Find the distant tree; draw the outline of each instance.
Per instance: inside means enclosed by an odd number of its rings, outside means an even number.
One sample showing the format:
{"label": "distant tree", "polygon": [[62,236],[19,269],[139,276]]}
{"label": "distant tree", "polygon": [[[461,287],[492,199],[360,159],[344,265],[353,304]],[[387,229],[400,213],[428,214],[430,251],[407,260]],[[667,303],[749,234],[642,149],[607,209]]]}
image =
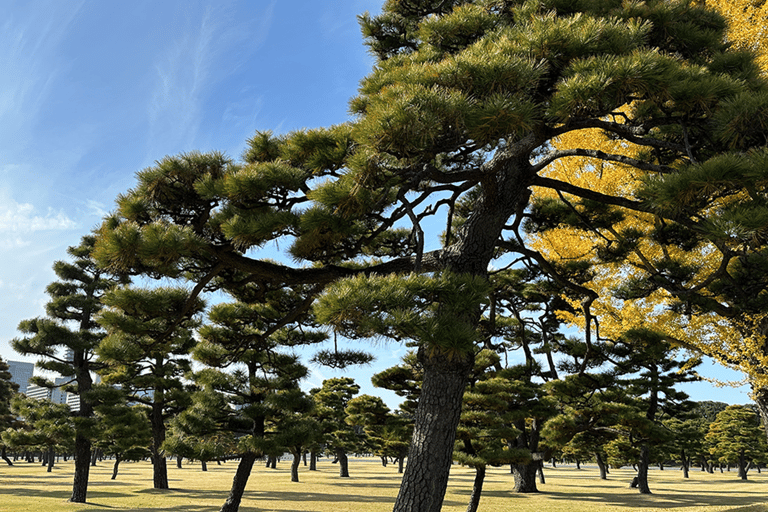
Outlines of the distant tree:
{"label": "distant tree", "polygon": [[708,423],[702,418],[691,415],[691,417],[685,418],[670,418],[663,421],[663,426],[670,431],[672,436],[671,443],[671,452],[680,462],[683,472],[683,478],[689,478],[689,470],[693,461],[701,458],[705,450],[705,436],[707,431]]}
{"label": "distant tree", "polygon": [[11,409],[14,414],[22,418],[24,426],[15,430],[8,429],[2,433],[3,443],[13,448],[39,449],[44,455],[44,460],[47,464],[47,471],[51,472],[54,465],[55,456],[57,452],[69,453],[74,446],[76,432],[69,407],[65,404],[58,404],[48,400],[35,400],[20,394],[12,398]]}
{"label": "distant tree", "polygon": [[200,342],[194,352],[195,359],[209,367],[195,374],[195,379],[202,388],[210,389],[228,397],[228,407],[204,408],[210,418],[215,418],[219,431],[233,433],[237,440],[235,452],[241,458],[229,492],[220,512],[237,512],[254,463],[258,457],[284,452],[284,448],[276,438],[278,421],[291,411],[284,399],[298,390],[300,381],[306,377],[308,371],[295,354],[289,352],[290,347],[315,344],[326,339],[327,335],[314,329],[314,319],[305,311],[295,314],[307,300],[306,291],[299,287],[292,289],[263,290],[246,280],[241,283],[236,275],[229,277],[224,286],[236,301],[220,303],[212,307],[208,315],[208,322],[199,329]]}
{"label": "distant tree", "polygon": [[291,473],[291,482],[299,482],[298,470],[302,455],[308,451],[311,447],[323,439],[323,433],[321,424],[309,414],[317,407],[315,401],[307,394],[297,388],[290,390],[286,390],[278,392],[275,403],[279,410],[274,426],[275,432],[275,444],[282,447],[292,454]]}
{"label": "distant tree", "polygon": [[[17,425],[16,417],[11,410],[11,400],[17,392],[19,387],[16,383],[12,382],[8,364],[0,357],[0,432],[7,429],[14,429]],[[0,456],[9,466],[13,465],[12,461],[7,457],[7,448],[0,437]]]}
{"label": "distant tree", "polygon": [[93,445],[106,455],[114,457],[112,480],[117,478],[120,462],[127,460],[141,460],[151,455],[152,433],[151,427],[147,413],[148,409],[143,405],[128,405],[126,398],[126,393],[121,389],[106,385],[98,385],[93,388],[96,399],[96,439]]}
{"label": "distant tree", "polygon": [[352,378],[343,377],[324,380],[321,388],[314,388],[309,392],[315,403],[314,417],[318,420],[323,436],[323,440],[327,450],[332,453],[339,465],[339,477],[349,477],[348,453],[356,451],[357,447],[361,445],[360,436],[351,425],[347,424],[347,407],[349,403],[359,392],[360,387],[356,384]]}
{"label": "distant tree", "polygon": [[380,397],[368,395],[360,395],[350,400],[346,409],[347,416],[346,420],[350,425],[362,427],[366,435],[366,443],[371,447],[373,452],[380,456],[384,465],[386,465],[386,459],[390,457],[398,462],[398,473],[402,473],[412,433],[412,420],[403,414],[392,413],[389,408]]}
{"label": "distant tree", "polygon": [[144,289],[125,287],[111,290],[102,299],[107,307],[101,311],[98,320],[108,333],[97,349],[97,353],[107,366],[102,372],[104,383],[118,385],[129,394],[129,401],[146,405],[150,410],[149,417],[152,428],[152,440],[153,484],[155,489],[168,489],[166,458],[161,449],[166,436],[166,420],[189,405],[189,393],[184,387],[181,379],[190,369],[189,354],[195,345],[194,330],[200,323],[195,316],[204,310],[204,302],[198,298],[190,299],[188,290],[180,288],[164,288]]}
{"label": "distant tree", "polygon": [[716,419],[710,425],[705,438],[710,447],[710,452],[715,460],[722,464],[736,464],[738,468],[738,476],[743,480],[747,480],[748,463],[752,460],[760,460],[765,457],[766,447],[764,432],[761,430],[758,415],[748,407],[740,405],[731,405],[717,415]]}
{"label": "distant tree", "polygon": [[[70,380],[63,387],[64,391],[78,395],[80,406],[74,417],[76,435],[74,452],[75,468],[72,493],[69,502],[86,503],[91,451],[94,403],[89,394],[93,384],[92,373],[102,367],[95,359],[95,350],[105,334],[94,319],[102,307],[100,299],[108,289],[127,280],[111,274],[97,265],[92,255],[95,242],[94,236],[84,236],[78,246],[69,247],[67,251],[72,258],[72,262],[58,261],[52,266],[58,279],[45,288],[50,300],[46,305],[47,316],[22,321],[17,328],[25,335],[11,341],[12,348],[21,354],[38,356],[37,367],[59,374]],[[47,379],[37,378],[33,383],[51,388],[57,387]]]}

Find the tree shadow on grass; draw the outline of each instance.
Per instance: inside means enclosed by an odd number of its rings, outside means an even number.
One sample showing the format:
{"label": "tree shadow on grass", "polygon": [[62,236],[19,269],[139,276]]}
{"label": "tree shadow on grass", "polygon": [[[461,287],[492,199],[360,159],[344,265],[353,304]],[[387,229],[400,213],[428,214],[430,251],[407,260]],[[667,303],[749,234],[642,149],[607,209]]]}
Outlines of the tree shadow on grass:
{"label": "tree shadow on grass", "polygon": [[[585,506],[590,503],[620,507],[625,507],[629,510],[640,510],[651,507],[672,510],[676,508],[721,506],[736,507],[745,507],[744,512],[753,512],[752,508],[765,502],[765,496],[741,496],[720,490],[710,484],[710,490],[699,488],[691,491],[670,493],[662,491],[655,492],[650,495],[643,495],[633,490],[627,489],[627,493],[623,494],[612,491],[602,492],[596,489],[589,493],[580,493],[576,494],[567,490],[543,490],[530,496],[544,497],[548,500],[573,502],[577,501]],[[506,491],[484,491],[483,496],[507,499],[517,497],[525,498],[526,494],[518,494]],[[768,512],[768,508],[755,508],[754,512],[763,511]]]}

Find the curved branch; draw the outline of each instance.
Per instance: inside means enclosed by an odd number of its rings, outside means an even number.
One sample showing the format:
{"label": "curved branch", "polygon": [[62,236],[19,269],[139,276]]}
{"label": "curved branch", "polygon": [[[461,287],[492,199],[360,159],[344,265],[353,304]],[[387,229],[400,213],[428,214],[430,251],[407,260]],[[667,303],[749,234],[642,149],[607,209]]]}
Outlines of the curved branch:
{"label": "curved branch", "polygon": [[[626,208],[635,211],[655,214],[652,208],[641,202],[616,196],[605,194],[574,185],[566,182],[536,175],[532,179],[532,185],[551,189],[563,192],[586,199],[597,201],[612,205]],[[672,220],[679,221],[679,219],[673,219]]]}
{"label": "curved branch", "polygon": [[582,148],[572,148],[574,149],[559,150],[551,152],[545,157],[532,166],[534,172],[538,172],[556,160],[567,157],[576,156],[595,158],[600,160],[628,165],[641,170],[663,174],[675,172],[674,168],[664,165],[658,165],[652,164],[633,158],[621,155],[611,154],[601,151]]}

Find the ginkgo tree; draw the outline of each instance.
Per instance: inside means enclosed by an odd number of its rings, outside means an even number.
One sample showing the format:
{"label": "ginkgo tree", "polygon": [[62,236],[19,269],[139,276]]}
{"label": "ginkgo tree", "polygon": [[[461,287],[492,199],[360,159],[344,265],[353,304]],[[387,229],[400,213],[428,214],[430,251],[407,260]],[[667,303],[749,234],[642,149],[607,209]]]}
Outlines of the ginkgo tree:
{"label": "ginkgo tree", "polygon": [[[433,0],[414,2],[388,0],[379,14],[359,17],[366,43],[378,61],[350,105],[354,118],[347,124],[279,135],[259,131],[249,142],[241,163],[217,153],[168,156],[137,175],[137,186],[118,198],[116,211],[101,226],[96,254],[104,266],[121,272],[191,279],[193,295],[215,287],[216,277],[237,272],[263,292],[299,285],[307,287],[306,300],[296,307],[295,316],[308,312],[319,296],[318,317],[338,331],[358,337],[385,336],[413,344],[424,375],[407,465],[394,509],[438,512],[442,505],[464,390],[478,344],[482,341],[481,317],[489,302],[488,267],[502,254],[535,261],[561,285],[584,296],[579,305],[592,326],[590,308],[598,294],[572,278],[569,266],[555,263],[527,244],[522,228],[534,187],[549,189],[598,204],[683,220],[676,212],[659,212],[625,191],[604,194],[545,174],[548,168],[565,158],[587,155],[599,162],[620,163],[646,175],[689,174],[696,166],[731,150],[731,140],[716,134],[730,130],[740,138],[754,138],[755,125],[743,126],[736,106],[748,101],[757,106],[766,88],[749,53],[730,50],[724,39],[724,18],[690,2],[597,0],[532,2]],[[634,156],[585,146],[558,148],[556,138],[598,129],[619,143],[639,145],[648,151]],[[283,263],[269,259],[273,241],[285,250]],[[362,361],[363,355],[332,352],[337,361]],[[433,220],[445,226],[443,237],[429,236]],[[439,237],[437,249],[427,243]],[[587,347],[594,335],[586,330]]]}

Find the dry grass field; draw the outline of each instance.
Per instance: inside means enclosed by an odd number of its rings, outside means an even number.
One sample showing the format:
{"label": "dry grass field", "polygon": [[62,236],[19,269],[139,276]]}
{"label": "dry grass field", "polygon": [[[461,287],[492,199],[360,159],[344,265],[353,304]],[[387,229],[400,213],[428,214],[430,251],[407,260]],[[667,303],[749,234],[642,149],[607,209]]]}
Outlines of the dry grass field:
{"label": "dry grass field", "polygon": [[[636,510],[685,512],[702,511],[768,512],[768,473],[758,474],[751,470],[747,483],[737,480],[735,472],[711,475],[692,470],[690,479],[684,480],[680,471],[672,469],[650,473],[651,496],[642,496],[627,487],[632,470],[613,470],[608,481],[599,481],[596,468],[577,469],[563,466],[556,468],[545,467],[546,484],[539,485],[539,494],[517,495],[509,492],[511,477],[505,469],[490,469],[479,510],[489,512],[631,512]],[[210,464],[208,472],[202,472],[198,464],[187,464],[181,469],[169,464],[170,490],[158,491],[151,488],[151,466],[147,463],[123,463],[117,480],[111,481],[111,462],[105,461],[92,469],[88,504],[66,503],[71,489],[72,463],[61,463],[49,474],[40,465],[21,462],[12,467],[0,466],[0,511],[5,512],[155,511],[192,512],[216,512],[225,500],[237,462],[233,461],[220,465]],[[391,510],[400,480],[395,466],[383,468],[377,459],[350,459],[350,479],[340,479],[335,465],[324,459],[319,462],[317,473],[300,468],[300,483],[290,483],[289,462],[282,462],[276,470],[265,469],[260,462],[253,470],[240,511],[245,512],[279,511],[284,512],[383,512]],[[471,489],[474,473],[470,469],[454,466],[443,510],[447,512],[464,512]]]}

